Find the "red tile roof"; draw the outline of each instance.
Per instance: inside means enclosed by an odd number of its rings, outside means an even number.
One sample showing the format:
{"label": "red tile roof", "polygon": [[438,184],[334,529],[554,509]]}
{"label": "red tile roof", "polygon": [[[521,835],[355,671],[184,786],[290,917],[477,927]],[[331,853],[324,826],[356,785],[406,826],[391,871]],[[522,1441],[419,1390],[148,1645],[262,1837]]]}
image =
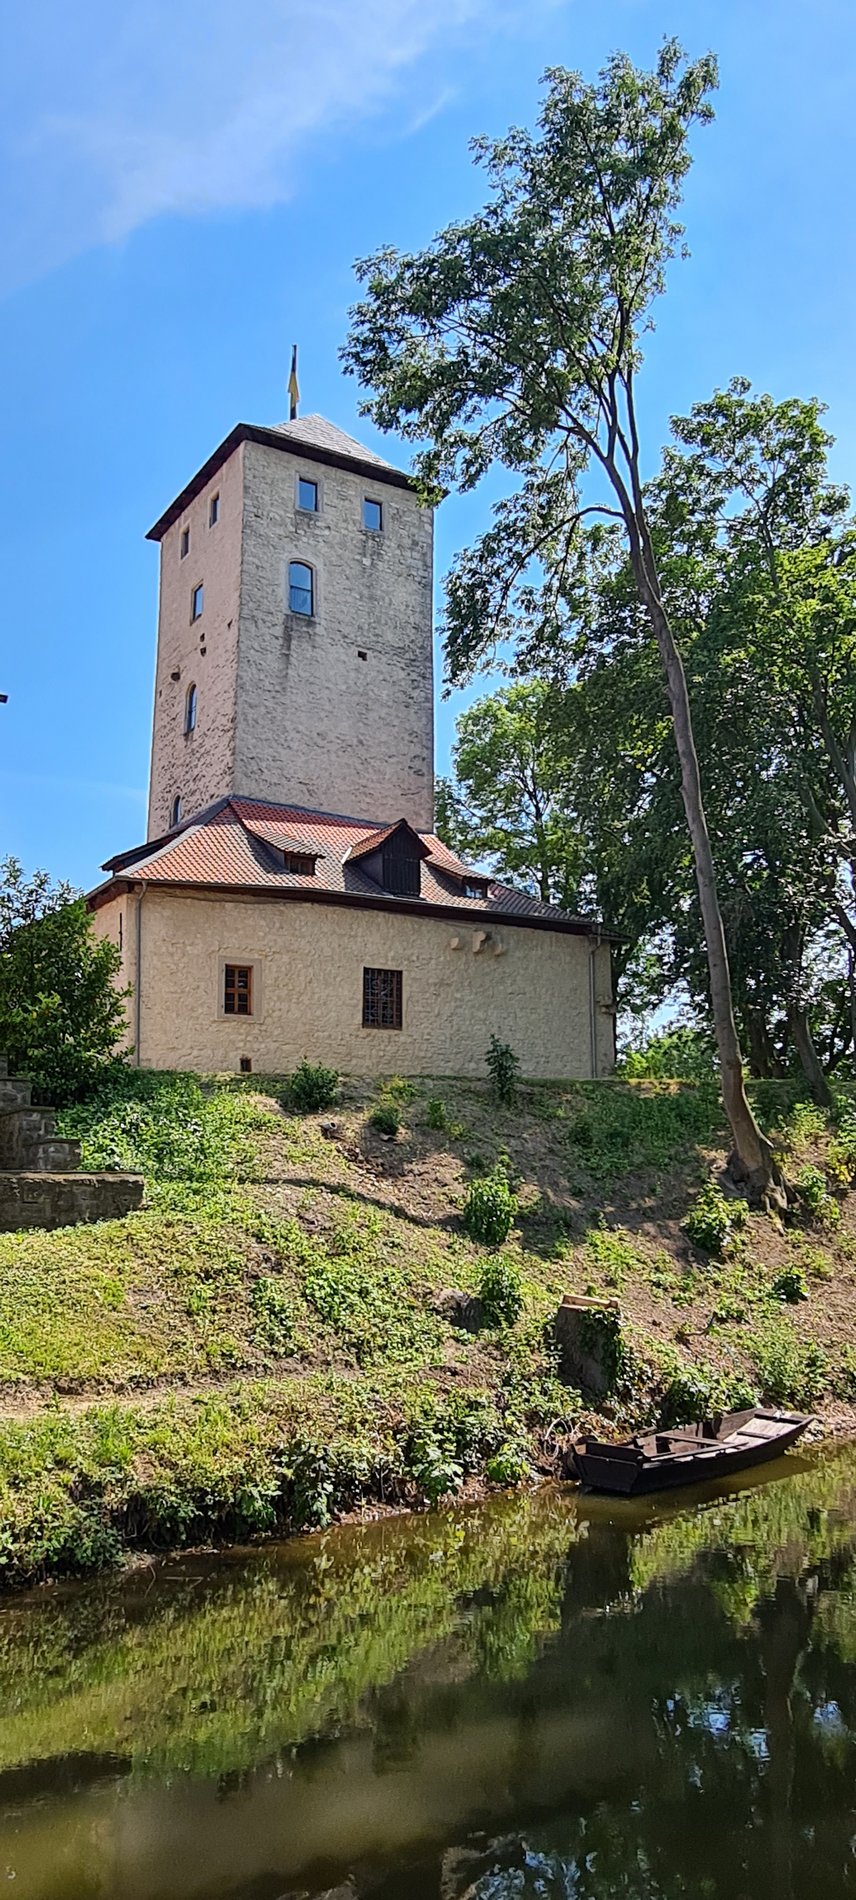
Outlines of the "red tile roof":
{"label": "red tile roof", "polygon": [[[108,860],[103,868],[112,873],[110,880],[89,895],[93,904],[105,902],[114,886],[129,880],[153,885],[210,888],[307,897],[421,911],[457,911],[587,933],[598,929],[596,922],[571,915],[469,869],[433,833],[419,833],[427,854],[422,866],[420,898],[398,898],[383,890],[354,860],[354,846],[379,842],[404,821],[379,829],[376,823],[297,807],[231,797],[220,801],[160,838]],[[316,857],[315,874],[288,871],[278,864],[267,844]],[[465,897],[461,887],[461,878],[486,880],[487,896]]]}

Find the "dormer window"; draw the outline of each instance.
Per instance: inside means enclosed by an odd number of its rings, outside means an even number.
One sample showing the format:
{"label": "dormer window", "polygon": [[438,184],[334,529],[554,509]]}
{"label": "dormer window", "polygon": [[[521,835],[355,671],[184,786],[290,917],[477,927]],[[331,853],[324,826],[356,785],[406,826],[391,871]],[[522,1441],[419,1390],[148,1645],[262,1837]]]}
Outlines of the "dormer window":
{"label": "dormer window", "polygon": [[382,880],[383,888],[395,895],[415,897],[420,896],[420,858],[416,855],[405,855],[399,852],[386,850],[382,856]]}
{"label": "dormer window", "polygon": [[289,565],[289,608],[292,614],[308,617],[312,617],[314,613],[314,570],[307,564],[293,560]]}
{"label": "dormer window", "polygon": [[286,850],[283,853],[283,869],[294,874],[311,876],[315,875],[315,865],[316,861],[313,855]]}
{"label": "dormer window", "polygon": [[467,898],[483,900],[487,898],[489,889],[486,881],[470,879],[464,879],[462,883],[462,895]]}
{"label": "dormer window", "polygon": [[399,897],[418,898],[421,894],[421,860],[429,855],[428,848],[418,833],[406,821],[402,820],[384,830],[370,834],[351,847],[346,861],[353,864],[384,891]]}

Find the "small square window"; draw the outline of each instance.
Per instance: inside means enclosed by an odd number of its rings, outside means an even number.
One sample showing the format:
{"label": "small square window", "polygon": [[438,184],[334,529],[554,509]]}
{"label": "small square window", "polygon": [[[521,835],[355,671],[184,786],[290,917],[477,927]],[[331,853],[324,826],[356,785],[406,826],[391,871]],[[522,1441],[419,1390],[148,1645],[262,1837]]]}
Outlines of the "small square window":
{"label": "small square window", "polygon": [[218,522],[220,513],[220,499],[219,492],[212,496],[209,505],[209,528],[214,526]]}
{"label": "small square window", "polygon": [[363,504],[363,525],[366,530],[379,533],[382,529],[382,504],[375,500],[364,497]]}
{"label": "small square window", "polygon": [[180,539],[180,560],[186,558],[190,548],[190,531],[189,527],[182,528]]}
{"label": "small square window", "polygon": [[191,621],[195,622],[201,617],[204,605],[204,588],[202,582],[193,588],[191,598]]}
{"label": "small square window", "polygon": [[318,484],[314,481],[298,476],[297,487],[297,505],[300,510],[314,513],[318,512]]}
{"label": "small square window", "polygon": [[363,1026],[402,1030],[402,971],[371,968],[366,967],[363,973]]}
{"label": "small square window", "polygon": [[252,1016],[253,967],[226,964],[224,970],[224,1013],[228,1015]]}

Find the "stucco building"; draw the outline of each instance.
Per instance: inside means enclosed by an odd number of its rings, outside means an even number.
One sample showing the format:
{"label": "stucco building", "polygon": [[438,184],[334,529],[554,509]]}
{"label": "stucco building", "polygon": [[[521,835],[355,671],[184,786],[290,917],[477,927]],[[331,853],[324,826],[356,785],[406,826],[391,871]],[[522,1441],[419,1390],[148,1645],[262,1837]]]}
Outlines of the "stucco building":
{"label": "stucco building", "polygon": [[271,428],[238,424],[149,532],[160,545],[159,619],[147,842],[107,860],[108,880],[89,895],[95,924],[122,949],[122,983],[132,986],[127,1036],[143,1066],[288,1071],[304,1056],[360,1073],[482,1074],[490,1034],[512,1044],[529,1076],[588,1076],[609,1072],[615,1052],[608,934],[464,865],[433,835],[432,515],[419,504],[410,479],[317,415]]}

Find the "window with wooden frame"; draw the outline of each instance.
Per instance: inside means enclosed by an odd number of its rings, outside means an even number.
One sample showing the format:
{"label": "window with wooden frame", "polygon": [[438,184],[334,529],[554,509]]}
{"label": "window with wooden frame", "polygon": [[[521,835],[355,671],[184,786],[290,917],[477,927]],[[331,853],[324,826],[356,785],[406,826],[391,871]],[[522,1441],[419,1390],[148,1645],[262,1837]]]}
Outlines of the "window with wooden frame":
{"label": "window with wooden frame", "polygon": [[224,967],[224,977],[223,1006],[225,1015],[251,1016],[253,1012],[253,966],[227,963]]}
{"label": "window with wooden frame", "polygon": [[293,851],[283,850],[283,870],[296,874],[311,876],[315,874],[316,861],[314,856]]}
{"label": "window with wooden frame", "polygon": [[363,1026],[401,1030],[403,1021],[402,1010],[402,971],[364,967],[363,976]]}

